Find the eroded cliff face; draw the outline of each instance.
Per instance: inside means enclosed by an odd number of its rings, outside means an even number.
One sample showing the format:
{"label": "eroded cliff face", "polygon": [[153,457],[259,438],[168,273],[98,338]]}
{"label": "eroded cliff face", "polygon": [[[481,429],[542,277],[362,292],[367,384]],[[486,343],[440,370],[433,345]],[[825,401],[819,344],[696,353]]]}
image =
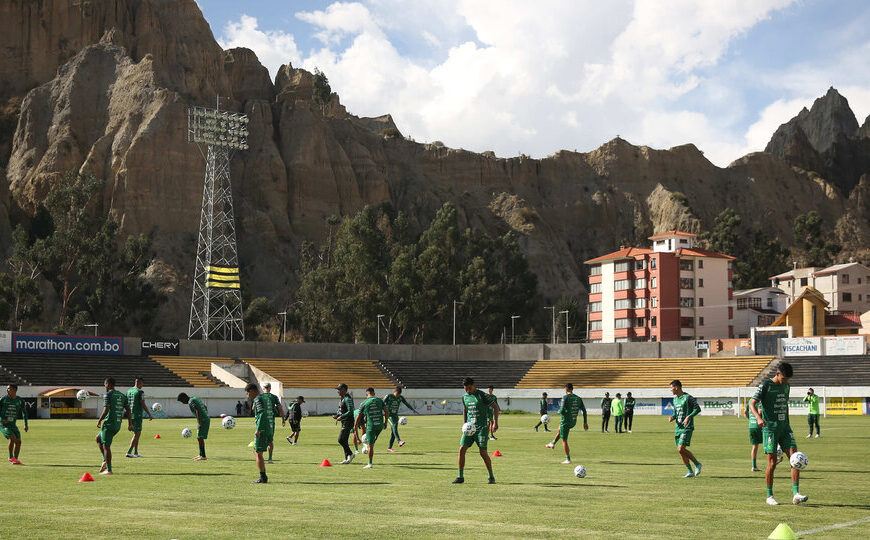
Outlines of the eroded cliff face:
{"label": "eroded cliff face", "polygon": [[185,333],[205,162],[196,146],[186,141],[186,109],[191,105],[211,105],[220,94],[222,108],[249,114],[250,150],[236,155],[231,166],[243,286],[254,296],[266,296],[282,307],[292,293],[300,242],[324,240],[328,216],[353,214],[365,205],[389,202],[422,228],[446,200],[456,203],[464,225],[497,234],[516,230],[544,296],[553,299],[565,294],[584,298],[583,261],[617,248],[621,242],[644,244],[647,236],[673,227],[700,233],[727,206],[762,224],[789,245],[793,218],[814,208],[857,248],[867,245],[870,179],[863,179],[849,195],[814,169],[800,168],[768,153],[750,154],[723,168],[714,167],[693,144],[658,151],[616,139],[589,153],[561,151],[546,159],[502,158],[382,136],[383,129],[396,127],[389,115],[363,120],[347,113],[336,94],[324,107],[312,103],[312,74],[289,66],[282,67],[273,83],[253,52],[245,49],[220,50],[194,1],[122,0],[115,2],[6,2],[0,27],[14,35],[14,58],[0,58],[0,81],[20,76],[2,89],[4,99],[20,99],[20,116],[9,156],[6,183],[0,186],[0,233],[9,223],[3,204],[24,215],[31,212],[61,174],[71,169],[88,170],[108,180],[103,203],[121,222],[124,234],[152,234],[158,258],[147,274],[168,296],[159,318],[167,335]]}

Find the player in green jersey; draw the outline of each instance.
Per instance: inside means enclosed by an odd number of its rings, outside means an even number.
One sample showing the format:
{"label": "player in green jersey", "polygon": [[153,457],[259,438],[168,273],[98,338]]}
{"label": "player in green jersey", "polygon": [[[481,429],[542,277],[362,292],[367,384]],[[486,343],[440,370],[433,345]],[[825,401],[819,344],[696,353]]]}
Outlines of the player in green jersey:
{"label": "player in green jersey", "polygon": [[24,423],[24,430],[26,433],[29,429],[25,405],[23,399],[17,396],[18,385],[13,383],[8,385],[6,390],[7,395],[0,398],[0,433],[9,440],[9,457],[8,461],[15,465],[22,465],[18,458],[20,454],[21,444],[21,436],[16,424],[18,418],[22,416]]}
{"label": "player in green jersey", "polygon": [[[542,397],[539,403],[539,414],[542,416],[548,413],[548,395],[546,392],[542,392]],[[534,430],[537,432],[539,427],[543,424],[545,432],[549,432],[548,425],[549,424],[542,422],[539,418],[539,422],[534,426]]]}
{"label": "player in green jersey", "polygon": [[[280,403],[280,399],[276,395],[271,393],[271,383],[267,382],[263,385],[264,391],[262,395],[271,402],[273,409],[273,413],[271,417],[271,429],[270,433],[274,436],[275,428],[275,418],[277,417],[282,418],[282,426],[285,425],[283,409]],[[268,463],[273,464],[273,459],[274,441],[270,439],[268,447]]]}
{"label": "player in green jersey", "polygon": [[[694,417],[700,413],[701,409],[694,397],[683,392],[681,382],[674,379],[670,384],[670,388],[674,396],[673,400],[674,414],[670,417],[669,422],[676,422],[675,431],[675,444],[685,466],[688,471],[684,478],[699,476],[702,469],[702,463],[698,461],[694,455],[689,449],[694,428]],[[690,461],[695,467],[693,471]]]}
{"label": "player in green jersey", "polygon": [[106,391],[104,398],[104,407],[97,423],[97,427],[102,429],[95,438],[103,458],[99,474],[106,475],[112,475],[112,460],[111,445],[114,437],[120,429],[123,417],[127,414],[128,424],[128,430],[132,432],[133,428],[127,397],[115,389],[115,379],[107,376],[104,380],[104,387]]}
{"label": "player in green jersey", "polygon": [[749,436],[751,448],[750,452],[751,462],[752,463],[751,472],[757,472],[761,470],[757,468],[757,458],[758,446],[762,441],[762,430],[758,425],[757,420],[753,414],[751,414],[749,403],[750,400],[747,400],[744,412],[744,416],[749,419]]}
{"label": "player in green jersey", "polygon": [[248,397],[252,402],[252,409],[254,414],[256,427],[254,443],[254,451],[256,462],[260,476],[252,483],[268,483],[268,478],[265,471],[265,464],[263,454],[270,445],[273,439],[274,420],[275,407],[271,397],[269,398],[267,393],[260,393],[256,383],[249,383],[245,389]]}
{"label": "player in green jersey", "polygon": [[134,381],[133,387],[128,390],[126,395],[131,414],[131,419],[133,427],[133,436],[128,450],[126,454],[126,458],[138,458],[143,457],[139,454],[138,445],[142,430],[143,412],[148,414],[149,421],[153,420],[153,416],[145,403],[143,390],[144,382],[142,377],[136,377]]}
{"label": "player in green jersey", "polygon": [[611,403],[611,408],[615,424],[615,433],[623,433],[623,425],[624,405],[620,393],[617,392]]}
{"label": "player in green jersey", "polygon": [[364,431],[366,438],[363,452],[368,454],[368,464],[362,468],[368,469],[373,467],[374,446],[380,433],[383,429],[390,414],[383,400],[375,396],[375,390],[370,387],[366,389],[366,398],[360,406],[359,411],[354,424],[354,440],[359,440],[358,429],[364,422]]}
{"label": "player in green jersey", "polygon": [[466,453],[471,444],[477,444],[479,451],[488,471],[490,484],[495,484],[491,460],[487,452],[487,446],[489,426],[489,410],[493,410],[493,427],[497,429],[500,410],[494,395],[485,393],[475,388],[474,378],[467,377],[462,381],[465,392],[463,396],[464,422],[474,425],[476,430],[472,435],[463,434],[460,443],[458,466],[458,476],[452,483],[457,484],[464,483],[464,469]]}
{"label": "player in green jersey", "polygon": [[391,428],[391,434],[388,451],[393,452],[394,441],[398,441],[400,447],[404,446],[405,441],[400,438],[398,430],[399,420],[398,412],[402,403],[416,414],[420,414],[402,395],[402,386],[396,386],[394,391],[382,398],[389,412],[389,420]]}
{"label": "player in green jersey", "polygon": [[345,459],[339,464],[350,464],[354,458],[354,452],[349,449],[348,440],[353,429],[354,423],[354,409],[353,398],[348,391],[348,386],[344,383],[340,383],[336,388],[340,399],[339,408],[333,418],[341,422],[341,430],[339,436],[338,441],[344,452]]}
{"label": "player in green jersey", "polygon": [[810,438],[813,437],[813,427],[815,426],[816,433],[814,437],[818,438],[820,437],[819,416],[820,416],[819,397],[814,392],[813,388],[809,388],[806,397],[802,400],[808,404],[808,415],[809,433],[806,438]]}
{"label": "player in green jersey", "polygon": [[205,440],[207,439],[210,426],[210,419],[206,405],[197,397],[191,397],[184,393],[180,393],[177,397],[178,401],[189,406],[190,411],[196,416],[198,428],[197,431],[197,440],[200,454],[191,459],[195,461],[207,460],[205,448]]}
{"label": "player in green jersey", "polygon": [[282,420],[282,427],[285,422],[289,422],[291,430],[291,435],[286,438],[288,442],[292,445],[298,444],[298,439],[301,428],[301,421],[302,413],[301,404],[306,402],[305,401],[303,396],[298,396],[295,401],[288,406],[286,413]]}
{"label": "player in green jersey", "polygon": [[[489,438],[491,440],[497,440],[494,434],[497,429],[493,422],[494,409],[490,408],[488,411],[488,426],[490,435]],[[488,394],[493,403],[497,404],[497,398],[494,394],[494,386],[490,385],[488,388]]]}
{"label": "player in green jersey", "polygon": [[584,422],[583,423],[584,430],[588,430],[587,415],[587,411],[582,399],[573,393],[573,383],[565,383],[565,395],[562,399],[562,403],[559,412],[561,416],[560,427],[559,431],[554,440],[546,445],[546,448],[553,449],[556,443],[561,439],[566,458],[562,463],[567,464],[571,464],[570,449],[567,441],[570,430],[576,426],[578,413],[582,410]]}
{"label": "player in green jersey", "polygon": [[[789,379],[793,376],[793,367],[788,362],[781,362],[778,366],[775,376],[762,382],[759,386],[750,402],[750,409],[762,431],[762,441],[764,452],[769,456],[765,477],[766,482],[767,504],[778,505],[773,496],[773,483],[774,473],[777,463],[777,446],[779,445],[789,458],[798,449],[789,422],[788,402],[790,391]],[[808,500],[807,496],[801,495],[799,491],[800,470],[792,468],[791,473],[793,492],[793,504],[797,505]]]}

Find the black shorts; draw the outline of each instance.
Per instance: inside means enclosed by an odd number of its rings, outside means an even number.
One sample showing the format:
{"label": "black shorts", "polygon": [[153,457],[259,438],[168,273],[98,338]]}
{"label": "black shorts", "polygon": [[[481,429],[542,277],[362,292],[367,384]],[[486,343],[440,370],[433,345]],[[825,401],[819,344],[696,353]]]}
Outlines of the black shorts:
{"label": "black shorts", "polygon": [[292,432],[299,432],[301,428],[300,427],[300,422],[292,422],[288,422]]}

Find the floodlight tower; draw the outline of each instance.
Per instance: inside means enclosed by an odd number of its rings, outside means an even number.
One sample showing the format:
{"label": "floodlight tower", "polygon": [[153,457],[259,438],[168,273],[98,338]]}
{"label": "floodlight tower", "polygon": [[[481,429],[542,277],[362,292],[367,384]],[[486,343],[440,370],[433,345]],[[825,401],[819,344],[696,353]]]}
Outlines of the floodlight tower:
{"label": "floodlight tower", "polygon": [[247,150],[248,119],[246,115],[219,110],[219,99],[216,109],[193,107],[188,110],[188,141],[196,143],[206,162],[206,167],[189,324],[189,338],[232,340],[244,340],[241,293],[229,167],[233,152],[237,150]]}

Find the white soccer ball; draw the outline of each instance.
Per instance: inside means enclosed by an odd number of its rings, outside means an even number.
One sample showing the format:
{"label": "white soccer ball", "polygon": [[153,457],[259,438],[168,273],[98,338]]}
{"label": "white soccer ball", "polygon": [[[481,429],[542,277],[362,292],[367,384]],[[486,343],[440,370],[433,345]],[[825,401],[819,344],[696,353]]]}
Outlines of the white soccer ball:
{"label": "white soccer ball", "polygon": [[225,416],[222,420],[222,426],[226,429],[232,429],[235,427],[236,423],[234,417],[230,416]]}
{"label": "white soccer ball", "polygon": [[461,430],[463,434],[469,436],[473,435],[476,431],[476,426],[469,422],[465,422],[462,426]]}
{"label": "white soccer ball", "polygon": [[402,425],[406,425],[407,423],[407,418],[403,416],[399,418],[399,424]]}
{"label": "white soccer ball", "polygon": [[577,478],[582,478],[586,477],[587,473],[586,469],[583,465],[579,465],[574,469],[574,473]]}
{"label": "white soccer ball", "polygon": [[90,397],[90,395],[88,391],[84,389],[80,389],[76,394],[76,398],[80,401],[84,402],[86,400]]}
{"label": "white soccer ball", "polygon": [[784,453],[781,447],[779,445],[777,448],[777,463],[781,463],[783,461],[784,457]]}
{"label": "white soccer ball", "polygon": [[363,443],[367,443],[367,434],[365,433],[363,433],[361,437],[361,442]]}
{"label": "white soccer ball", "polygon": [[160,403],[156,402],[152,404],[151,408],[153,412],[158,412],[162,411],[162,406]]}
{"label": "white soccer ball", "polygon": [[794,452],[790,458],[790,464],[792,468],[799,469],[805,469],[808,465],[808,459],[806,455],[802,452]]}
{"label": "white soccer ball", "polygon": [[190,438],[192,435],[192,430],[188,428],[184,428],[181,433],[182,437],[185,438]]}
{"label": "white soccer ball", "polygon": [[541,423],[543,423],[545,424],[550,422],[550,416],[547,414],[543,414],[540,419]]}

